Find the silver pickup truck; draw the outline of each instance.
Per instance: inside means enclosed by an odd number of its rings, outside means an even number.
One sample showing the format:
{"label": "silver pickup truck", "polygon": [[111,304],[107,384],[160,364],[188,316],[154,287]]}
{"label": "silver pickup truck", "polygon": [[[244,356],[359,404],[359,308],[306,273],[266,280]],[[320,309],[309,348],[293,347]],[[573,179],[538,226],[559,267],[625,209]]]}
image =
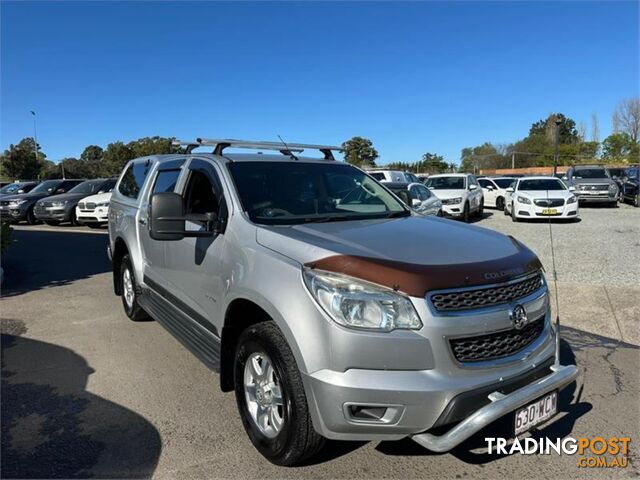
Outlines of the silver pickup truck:
{"label": "silver pickup truck", "polygon": [[[409,437],[432,451],[446,452],[499,418],[512,414],[514,435],[548,421],[558,410],[558,392],[577,378],[576,366],[560,366],[556,331],[551,321],[547,284],[538,258],[516,239],[485,229],[412,213],[395,195],[360,169],[334,160],[331,146],[221,140],[200,140],[186,144],[185,154],[143,157],[127,163],[112,194],[108,220],[115,293],[121,296],[125,312],[133,321],[153,317],[219,376],[222,391],[234,391],[244,427],[255,447],[269,460],[280,465],[296,465],[318,452],[326,439],[355,440],[395,440]],[[230,147],[260,150],[252,154],[228,153]],[[300,157],[302,150],[319,150],[320,158]],[[214,153],[193,153],[195,147],[210,146]]]}

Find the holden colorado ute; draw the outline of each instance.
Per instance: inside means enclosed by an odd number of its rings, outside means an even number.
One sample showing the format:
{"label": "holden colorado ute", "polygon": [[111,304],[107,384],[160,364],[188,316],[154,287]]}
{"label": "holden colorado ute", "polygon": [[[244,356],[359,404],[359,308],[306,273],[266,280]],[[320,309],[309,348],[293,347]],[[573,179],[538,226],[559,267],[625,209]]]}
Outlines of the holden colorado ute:
{"label": "holden colorado ute", "polygon": [[[185,145],[185,153],[144,157],[127,163],[110,199],[109,231],[115,293],[121,296],[125,312],[133,321],[153,317],[219,376],[221,390],[234,392],[244,428],[255,447],[272,463],[294,466],[318,452],[325,440],[398,440],[408,437],[434,452],[448,451],[497,419],[510,415],[516,435],[550,420],[558,410],[559,391],[577,378],[576,365],[560,366],[556,331],[550,317],[549,292],[541,264],[535,254],[516,239],[485,229],[439,218],[416,215],[393,194],[362,170],[334,159],[332,146],[201,139]],[[319,150],[319,158],[301,157],[302,150]],[[229,153],[243,148],[275,153]],[[213,153],[195,153],[193,147],[211,147]]]}

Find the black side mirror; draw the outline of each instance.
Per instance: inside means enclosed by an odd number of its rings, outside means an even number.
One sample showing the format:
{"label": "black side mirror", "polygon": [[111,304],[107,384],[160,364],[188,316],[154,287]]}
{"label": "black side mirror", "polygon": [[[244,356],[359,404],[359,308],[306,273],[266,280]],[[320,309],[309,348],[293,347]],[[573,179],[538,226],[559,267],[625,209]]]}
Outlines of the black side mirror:
{"label": "black side mirror", "polygon": [[63,188],[60,188],[55,190],[55,194],[61,194],[66,192],[67,191]]}
{"label": "black side mirror", "polygon": [[[213,212],[202,214],[193,214],[185,215],[183,199],[179,194],[171,192],[156,193],[152,195],[151,200],[149,216],[150,227],[150,235],[152,239],[163,241],[174,241],[181,240],[186,237],[214,237],[220,233],[220,227],[217,213]],[[186,220],[197,222],[202,222],[205,226],[205,231],[201,230],[195,231],[185,230],[185,224]]]}
{"label": "black side mirror", "polygon": [[150,228],[150,235],[152,239],[164,241],[176,241],[185,238],[185,224],[183,198],[178,193],[169,192],[152,194],[149,216]]}

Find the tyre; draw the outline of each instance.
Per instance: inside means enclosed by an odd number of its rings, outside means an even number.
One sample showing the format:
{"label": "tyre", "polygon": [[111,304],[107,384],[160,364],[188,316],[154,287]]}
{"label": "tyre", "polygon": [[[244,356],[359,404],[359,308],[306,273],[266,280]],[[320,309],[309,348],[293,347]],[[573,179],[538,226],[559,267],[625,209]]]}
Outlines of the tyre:
{"label": "tyre", "polygon": [[633,202],[632,202],[634,207],[639,207],[640,205],[640,195],[638,194],[636,194],[633,198]]}
{"label": "tyre", "polygon": [[512,222],[517,222],[519,221],[517,217],[516,218],[515,207],[513,203],[512,202],[511,209],[511,216]]}
{"label": "tyre", "polygon": [[139,306],[137,299],[138,299],[139,289],[135,280],[135,275],[129,255],[125,254],[122,259],[120,267],[120,279],[122,287],[122,302],[126,314],[131,320],[138,321],[148,320],[149,318],[148,314]]}
{"label": "tyre", "polygon": [[272,321],[266,321],[249,327],[241,335],[237,345],[234,369],[234,378],[236,398],[241,418],[245,429],[254,446],[263,456],[276,465],[291,466],[299,464],[320,451],[325,441],[313,428],[301,377],[291,350],[279,329]]}
{"label": "tyre", "polygon": [[61,223],[57,221],[45,221],[46,224],[50,226],[57,226]]}
{"label": "tyre", "polygon": [[33,207],[32,207],[28,209],[28,210],[25,217],[27,224],[32,225],[39,223],[37,219],[34,214]]}
{"label": "tyre", "polygon": [[463,211],[462,218],[465,223],[469,223],[470,220],[469,205],[467,201],[464,206]]}
{"label": "tyre", "polygon": [[499,210],[504,210],[504,200],[502,197],[498,197],[496,200],[496,208]]}
{"label": "tyre", "polygon": [[608,207],[611,208],[617,208],[618,206],[618,201],[616,200],[617,201],[609,202]]}
{"label": "tyre", "polygon": [[102,227],[102,224],[97,222],[88,222],[86,223],[83,224],[89,227],[93,229],[97,229]]}
{"label": "tyre", "polygon": [[484,201],[481,201],[481,203],[478,209],[476,214],[477,218],[481,219],[483,217],[484,207]]}
{"label": "tyre", "polygon": [[78,226],[79,224],[76,218],[75,209],[71,211],[69,218],[69,224],[72,226]]}

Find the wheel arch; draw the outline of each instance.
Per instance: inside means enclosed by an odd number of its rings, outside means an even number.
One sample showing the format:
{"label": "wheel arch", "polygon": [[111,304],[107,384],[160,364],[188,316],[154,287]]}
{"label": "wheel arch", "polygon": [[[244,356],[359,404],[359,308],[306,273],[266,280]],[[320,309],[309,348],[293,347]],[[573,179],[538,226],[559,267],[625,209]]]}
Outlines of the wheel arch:
{"label": "wheel arch", "polygon": [[129,253],[129,249],[125,241],[122,237],[117,237],[114,243],[114,249],[112,255],[113,286],[115,295],[122,296],[122,284],[120,276],[120,270],[119,270],[122,259],[124,255]]}

